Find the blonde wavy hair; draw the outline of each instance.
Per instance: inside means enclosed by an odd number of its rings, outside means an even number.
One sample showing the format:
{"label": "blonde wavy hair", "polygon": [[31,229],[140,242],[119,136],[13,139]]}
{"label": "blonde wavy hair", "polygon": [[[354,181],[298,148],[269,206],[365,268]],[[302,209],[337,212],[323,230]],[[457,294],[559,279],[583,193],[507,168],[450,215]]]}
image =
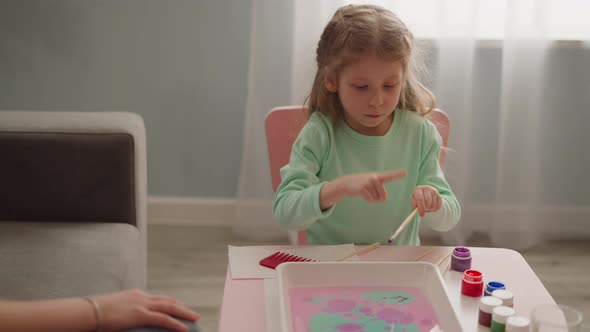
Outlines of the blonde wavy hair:
{"label": "blonde wavy hair", "polygon": [[413,35],[396,15],[387,9],[374,5],[347,5],[338,9],[324,29],[319,41],[316,52],[317,70],[311,92],[306,100],[310,114],[316,111],[322,112],[334,120],[341,116],[344,110],[337,93],[332,93],[326,89],[324,82],[327,69],[337,80],[342,69],[363,55],[374,54],[387,61],[402,61],[404,76],[398,108],[415,112],[425,115],[433,111],[435,107],[435,99],[433,94],[417,80],[418,69],[423,69],[413,56],[414,42]]}

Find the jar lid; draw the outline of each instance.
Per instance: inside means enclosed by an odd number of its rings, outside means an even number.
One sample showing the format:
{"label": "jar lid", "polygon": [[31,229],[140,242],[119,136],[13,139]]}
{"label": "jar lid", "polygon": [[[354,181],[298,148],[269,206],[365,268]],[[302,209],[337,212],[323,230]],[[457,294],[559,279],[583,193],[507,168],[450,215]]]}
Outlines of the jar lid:
{"label": "jar lid", "polygon": [[483,281],[482,278],[483,278],[482,273],[476,270],[465,270],[464,273],[463,279],[466,281],[474,282],[478,282]]}
{"label": "jar lid", "polygon": [[499,290],[495,290],[492,292],[492,296],[501,299],[503,303],[503,305],[512,305],[513,303],[513,299],[514,297],[512,292],[506,290],[498,289]]}
{"label": "jar lid", "polygon": [[468,248],[462,247],[455,247],[453,251],[453,255],[457,257],[470,257],[471,255],[470,251]]}
{"label": "jar lid", "polygon": [[528,318],[520,316],[512,316],[507,319],[506,324],[506,332],[529,332],[530,325],[530,321]]}
{"label": "jar lid", "polygon": [[492,319],[497,322],[502,324],[506,324],[507,319],[515,314],[515,310],[512,308],[505,306],[498,306],[493,309],[492,315]]}
{"label": "jar lid", "polygon": [[480,299],[480,303],[479,306],[480,310],[481,310],[486,313],[492,313],[493,308],[502,305],[502,300],[498,298],[489,296],[485,296]]}
{"label": "jar lid", "polygon": [[488,289],[493,290],[491,291],[498,289],[505,289],[506,287],[504,283],[497,281],[491,281],[486,284],[487,289]]}

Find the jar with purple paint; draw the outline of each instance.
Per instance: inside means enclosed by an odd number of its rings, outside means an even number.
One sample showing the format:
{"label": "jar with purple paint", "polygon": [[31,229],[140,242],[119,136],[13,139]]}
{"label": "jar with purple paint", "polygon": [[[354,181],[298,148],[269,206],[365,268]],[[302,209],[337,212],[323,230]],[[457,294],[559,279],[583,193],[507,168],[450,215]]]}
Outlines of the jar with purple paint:
{"label": "jar with purple paint", "polygon": [[456,247],[453,251],[451,261],[451,269],[455,271],[462,272],[471,269],[471,265],[472,259],[471,253],[469,249],[464,247]]}

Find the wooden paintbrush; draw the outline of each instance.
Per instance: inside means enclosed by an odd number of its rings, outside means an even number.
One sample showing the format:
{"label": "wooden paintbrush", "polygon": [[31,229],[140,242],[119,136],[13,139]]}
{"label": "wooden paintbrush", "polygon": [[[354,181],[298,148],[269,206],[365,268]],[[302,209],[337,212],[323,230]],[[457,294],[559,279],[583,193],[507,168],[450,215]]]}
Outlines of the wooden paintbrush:
{"label": "wooden paintbrush", "polygon": [[388,243],[392,243],[395,239],[404,229],[410,221],[412,221],[415,216],[418,212],[418,210],[416,207],[410,214],[402,223],[393,235],[388,239]]}

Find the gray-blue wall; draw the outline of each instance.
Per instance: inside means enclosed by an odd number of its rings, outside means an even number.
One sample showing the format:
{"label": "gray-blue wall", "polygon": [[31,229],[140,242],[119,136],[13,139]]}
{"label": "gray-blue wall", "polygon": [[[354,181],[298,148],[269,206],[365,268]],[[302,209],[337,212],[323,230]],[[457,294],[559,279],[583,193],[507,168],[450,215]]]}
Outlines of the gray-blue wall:
{"label": "gray-blue wall", "polygon": [[[0,109],[31,110],[125,110],[137,112],[145,118],[148,139],[149,194],[156,195],[219,197],[235,198],[237,192],[247,88],[252,0],[100,0],[92,1],[70,0],[1,0],[0,5]],[[590,121],[590,48],[557,47],[548,56],[550,71],[547,76],[551,81],[541,98],[553,111],[543,115],[542,159],[546,161],[541,167],[543,181],[550,183],[551,190],[541,193],[545,204],[586,205],[590,196],[587,172],[590,159],[586,142],[590,141],[590,131],[586,130]],[[470,153],[478,163],[469,175],[471,184],[465,195],[472,202],[488,202],[493,200],[495,184],[499,102],[502,53],[498,48],[481,48],[476,53],[476,70],[473,90],[481,110],[473,115],[472,126],[485,134],[476,137]],[[289,34],[288,30],[276,28],[277,39]],[[453,111],[441,100],[440,106],[453,116]],[[431,66],[437,66],[434,52],[428,61]]]}
{"label": "gray-blue wall", "polygon": [[147,130],[148,150],[149,193],[153,195],[236,197],[242,144],[243,119],[246,102],[252,1],[128,0],[81,1],[75,0],[2,0],[0,4],[0,109],[85,111],[123,110],[137,112],[144,118]]}

